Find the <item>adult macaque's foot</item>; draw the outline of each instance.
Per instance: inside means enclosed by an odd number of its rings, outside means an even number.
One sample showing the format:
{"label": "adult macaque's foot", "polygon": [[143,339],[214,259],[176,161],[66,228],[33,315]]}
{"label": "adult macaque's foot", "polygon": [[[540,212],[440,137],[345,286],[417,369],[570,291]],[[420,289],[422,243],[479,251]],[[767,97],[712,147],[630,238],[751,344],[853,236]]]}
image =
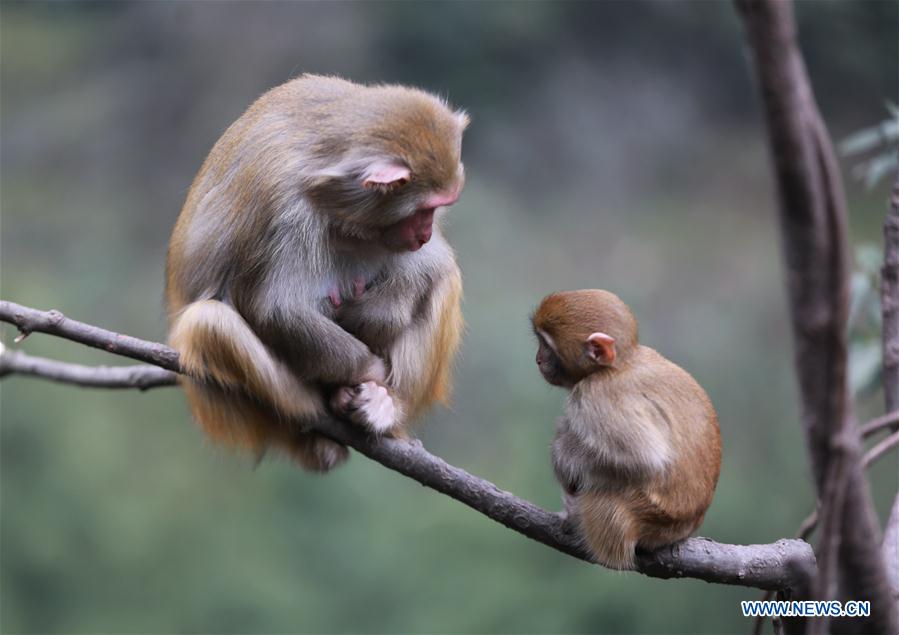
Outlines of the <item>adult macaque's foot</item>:
{"label": "adult macaque's foot", "polygon": [[353,387],[342,387],[337,390],[331,400],[331,407],[335,414],[367,428],[374,433],[380,435],[388,432],[396,425],[397,411],[394,401],[387,388],[372,381],[368,381]]}

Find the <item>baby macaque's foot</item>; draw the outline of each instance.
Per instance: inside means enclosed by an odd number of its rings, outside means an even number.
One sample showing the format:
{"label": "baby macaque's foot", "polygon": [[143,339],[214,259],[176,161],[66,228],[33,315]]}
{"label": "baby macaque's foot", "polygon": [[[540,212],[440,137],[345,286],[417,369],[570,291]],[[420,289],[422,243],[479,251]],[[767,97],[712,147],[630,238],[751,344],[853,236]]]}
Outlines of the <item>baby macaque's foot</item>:
{"label": "baby macaque's foot", "polygon": [[342,387],[337,390],[331,400],[331,407],[335,414],[367,428],[375,434],[385,434],[396,424],[397,410],[393,399],[386,387],[372,381],[368,381],[353,387]]}

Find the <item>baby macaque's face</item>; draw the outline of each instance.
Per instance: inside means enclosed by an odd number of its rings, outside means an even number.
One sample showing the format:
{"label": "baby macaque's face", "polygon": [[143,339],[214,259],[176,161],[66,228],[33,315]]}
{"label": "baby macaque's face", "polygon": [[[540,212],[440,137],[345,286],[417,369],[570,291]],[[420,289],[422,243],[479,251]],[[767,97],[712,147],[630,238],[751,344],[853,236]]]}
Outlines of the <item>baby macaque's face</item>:
{"label": "baby macaque's face", "polygon": [[549,384],[556,386],[570,386],[573,382],[570,381],[567,374],[564,369],[560,359],[554,348],[552,339],[549,335],[538,329],[536,333],[538,341],[538,348],[535,361],[542,376]]}

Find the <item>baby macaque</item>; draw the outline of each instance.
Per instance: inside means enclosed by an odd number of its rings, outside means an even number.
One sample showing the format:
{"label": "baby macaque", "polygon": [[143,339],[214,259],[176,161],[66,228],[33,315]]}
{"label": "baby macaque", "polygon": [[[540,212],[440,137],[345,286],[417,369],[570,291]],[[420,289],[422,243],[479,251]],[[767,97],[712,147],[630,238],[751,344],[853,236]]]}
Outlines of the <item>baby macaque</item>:
{"label": "baby macaque", "polygon": [[651,348],[638,344],[638,323],[627,305],[617,296],[605,290],[578,290],[551,294],[544,298],[531,320],[539,345],[535,363],[548,383],[570,390],[563,416],[559,419],[552,449],[553,469],[564,490],[567,509],[599,564],[616,569],[635,569],[635,547],[649,550],[682,540],[698,529],[710,504],[719,475],[721,456],[720,434],[716,414],[708,396],[691,375]]}

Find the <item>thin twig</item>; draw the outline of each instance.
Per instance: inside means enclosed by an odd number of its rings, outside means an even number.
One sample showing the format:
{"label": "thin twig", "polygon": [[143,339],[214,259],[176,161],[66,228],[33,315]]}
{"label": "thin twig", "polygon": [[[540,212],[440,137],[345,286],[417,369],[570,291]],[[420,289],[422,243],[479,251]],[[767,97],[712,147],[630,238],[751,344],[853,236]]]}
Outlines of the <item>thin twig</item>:
{"label": "thin twig", "polygon": [[897,410],[874,418],[862,425],[860,429],[860,434],[863,438],[867,438],[880,431],[885,429],[894,427],[899,421],[899,410]]}
{"label": "thin twig", "polygon": [[863,465],[866,469],[892,449],[896,448],[899,444],[899,431],[896,431],[873,446],[866,452],[863,458]]}
{"label": "thin twig", "polygon": [[[891,425],[899,420],[899,411],[874,418],[860,428],[861,435],[866,438],[882,430],[888,429]],[[863,458],[863,465],[866,469],[889,450],[897,445],[896,435],[894,434],[874,446],[866,452]],[[819,516],[819,510],[815,508],[801,523],[795,537],[805,541],[817,527]]]}
{"label": "thin twig", "polygon": [[20,351],[4,350],[0,347],[0,377],[15,374],[44,378],[57,382],[84,387],[115,389],[135,389],[146,390],[151,388],[177,385],[177,376],[174,372],[150,365],[114,366],[90,366],[69,363],[28,355]]}
{"label": "thin twig", "polygon": [[[899,445],[899,433],[894,433],[873,446],[864,454],[862,463],[865,470],[890,450]],[[868,437],[881,430],[888,429],[892,423],[899,421],[899,412],[893,412],[873,419],[861,427],[861,432],[864,437]],[[819,510],[815,509],[801,523],[795,537],[802,540],[807,540],[811,533],[816,529],[819,518]]]}
{"label": "thin twig", "polygon": [[819,513],[818,509],[816,509],[807,516],[802,522],[796,534],[796,537],[803,540],[807,540],[808,538],[817,526]]}
{"label": "thin twig", "polygon": [[[589,562],[591,558],[562,514],[546,511],[450,464],[426,451],[420,442],[370,436],[359,427],[331,418],[325,418],[312,425],[315,430],[351,447],[377,462],[457,500],[511,529],[561,552]],[[805,588],[815,573],[815,558],[810,546],[803,541],[784,539],[774,543],[748,546],[723,544],[704,538],[693,538],[651,553],[638,553],[638,570],[645,575],[661,578],[696,578],[710,582],[777,590]],[[163,345],[119,334],[66,318],[56,311],[44,312],[0,300],[0,320],[34,332],[44,332],[143,361],[155,359],[168,370],[181,373],[177,352]]]}

